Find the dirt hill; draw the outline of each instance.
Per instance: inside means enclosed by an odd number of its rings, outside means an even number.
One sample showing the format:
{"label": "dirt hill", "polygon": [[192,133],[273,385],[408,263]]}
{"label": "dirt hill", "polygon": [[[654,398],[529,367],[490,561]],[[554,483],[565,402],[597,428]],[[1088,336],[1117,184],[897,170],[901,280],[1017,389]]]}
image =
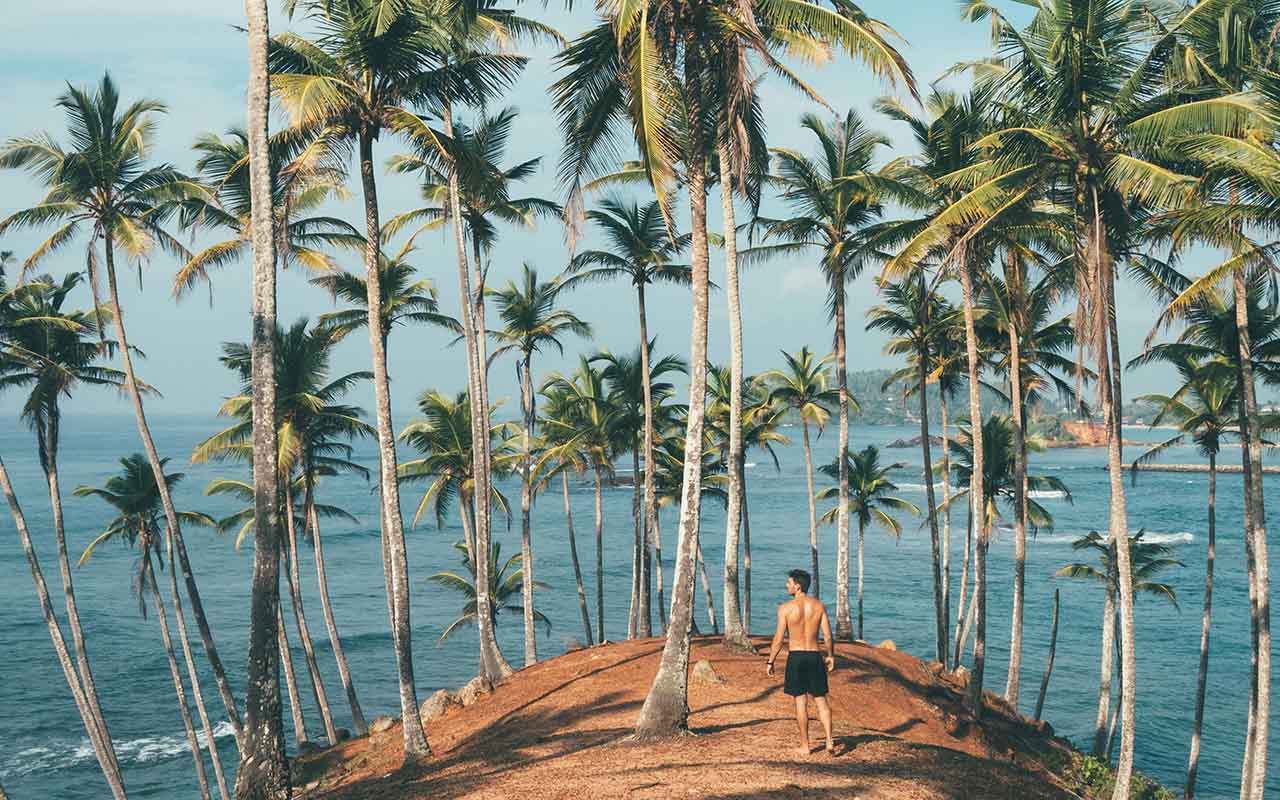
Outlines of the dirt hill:
{"label": "dirt hill", "polygon": [[[306,788],[301,797],[343,800],[398,798],[577,798],[861,798],[867,800],[1002,798],[1061,800],[1072,797],[1054,771],[1071,761],[1070,749],[1047,729],[1016,716],[991,694],[982,724],[976,724],[963,708],[963,680],[888,646],[840,645],[831,684],[836,756],[818,751],[806,758],[794,753],[796,731],[791,700],[782,694],[781,676],[766,677],[763,657],[730,653],[709,637],[695,640],[691,662],[706,659],[723,682],[690,679],[691,735],[644,745],[626,741],[655,671],[662,644],[657,638],[578,650],[527,668],[467,707],[455,706],[426,726],[435,756],[429,768],[412,775],[400,770],[402,738],[398,721],[385,730],[294,762],[295,784]],[[810,721],[815,750],[821,741],[817,719]]]}

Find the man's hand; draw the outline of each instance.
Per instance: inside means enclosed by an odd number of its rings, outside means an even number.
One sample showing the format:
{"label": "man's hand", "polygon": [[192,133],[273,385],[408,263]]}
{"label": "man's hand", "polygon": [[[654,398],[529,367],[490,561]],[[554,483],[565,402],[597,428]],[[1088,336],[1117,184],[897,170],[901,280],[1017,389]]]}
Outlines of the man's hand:
{"label": "man's hand", "polygon": [[826,668],[829,673],[834,671],[835,663],[834,656],[829,655],[824,658]]}
{"label": "man's hand", "polygon": [[766,674],[770,677],[774,675],[774,663],[771,661],[767,661],[766,668]]}

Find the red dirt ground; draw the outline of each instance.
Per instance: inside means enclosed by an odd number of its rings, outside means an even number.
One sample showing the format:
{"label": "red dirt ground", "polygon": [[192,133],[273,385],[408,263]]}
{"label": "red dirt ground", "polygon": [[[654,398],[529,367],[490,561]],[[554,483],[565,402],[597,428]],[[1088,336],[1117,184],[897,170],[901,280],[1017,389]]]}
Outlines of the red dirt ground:
{"label": "red dirt ground", "polygon": [[[797,756],[792,702],[783,694],[780,674],[766,678],[763,657],[731,653],[709,637],[695,639],[691,662],[706,658],[726,681],[718,685],[690,681],[690,735],[641,745],[627,740],[657,666],[662,639],[638,640],[575,651],[520,671],[475,705],[454,709],[426,727],[435,756],[429,767],[412,775],[401,770],[400,725],[295,762],[295,779],[303,797],[348,800],[403,798],[577,798],[838,798],[936,800],[988,799],[1063,800],[1072,797],[1046,764],[1065,763],[1067,746],[1013,714],[991,694],[982,725],[975,725],[963,706],[963,683],[904,653],[857,644],[839,644],[831,686],[836,755]],[[816,750],[821,741],[820,726],[814,717],[809,734]]]}

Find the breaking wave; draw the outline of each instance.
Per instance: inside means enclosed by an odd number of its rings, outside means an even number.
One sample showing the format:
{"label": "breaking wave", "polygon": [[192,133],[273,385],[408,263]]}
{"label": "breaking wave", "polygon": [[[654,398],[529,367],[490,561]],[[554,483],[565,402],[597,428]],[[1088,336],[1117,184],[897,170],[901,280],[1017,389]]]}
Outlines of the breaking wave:
{"label": "breaking wave", "polygon": [[[96,761],[96,757],[91,742],[86,738],[76,742],[52,743],[30,747],[15,753],[0,766],[0,777],[18,776],[64,769],[84,763]],[[168,760],[190,752],[186,734],[167,736],[145,737],[115,741],[116,754],[121,764],[144,764]],[[219,739],[234,736],[234,729],[225,719],[214,726],[214,738]],[[207,740],[203,732],[197,732],[200,747],[207,747]]]}

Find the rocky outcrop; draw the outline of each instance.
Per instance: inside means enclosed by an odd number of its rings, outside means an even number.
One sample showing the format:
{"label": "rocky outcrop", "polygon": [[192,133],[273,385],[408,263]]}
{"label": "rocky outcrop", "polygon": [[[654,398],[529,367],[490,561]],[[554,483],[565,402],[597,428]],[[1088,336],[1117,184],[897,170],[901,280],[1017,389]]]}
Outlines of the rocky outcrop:
{"label": "rocky outcrop", "polygon": [[420,707],[420,714],[424,723],[435,720],[443,716],[455,707],[461,707],[462,703],[454,693],[446,689],[441,689],[430,696]]}
{"label": "rocky outcrop", "polygon": [[692,670],[692,679],[699,682],[707,684],[721,684],[726,683],[725,679],[717,672],[710,662],[704,659],[696,662]]}
{"label": "rocky outcrop", "polygon": [[457,696],[458,701],[465,707],[473,705],[481,699],[493,692],[493,686],[490,680],[482,676],[477,676],[460,689]]}

